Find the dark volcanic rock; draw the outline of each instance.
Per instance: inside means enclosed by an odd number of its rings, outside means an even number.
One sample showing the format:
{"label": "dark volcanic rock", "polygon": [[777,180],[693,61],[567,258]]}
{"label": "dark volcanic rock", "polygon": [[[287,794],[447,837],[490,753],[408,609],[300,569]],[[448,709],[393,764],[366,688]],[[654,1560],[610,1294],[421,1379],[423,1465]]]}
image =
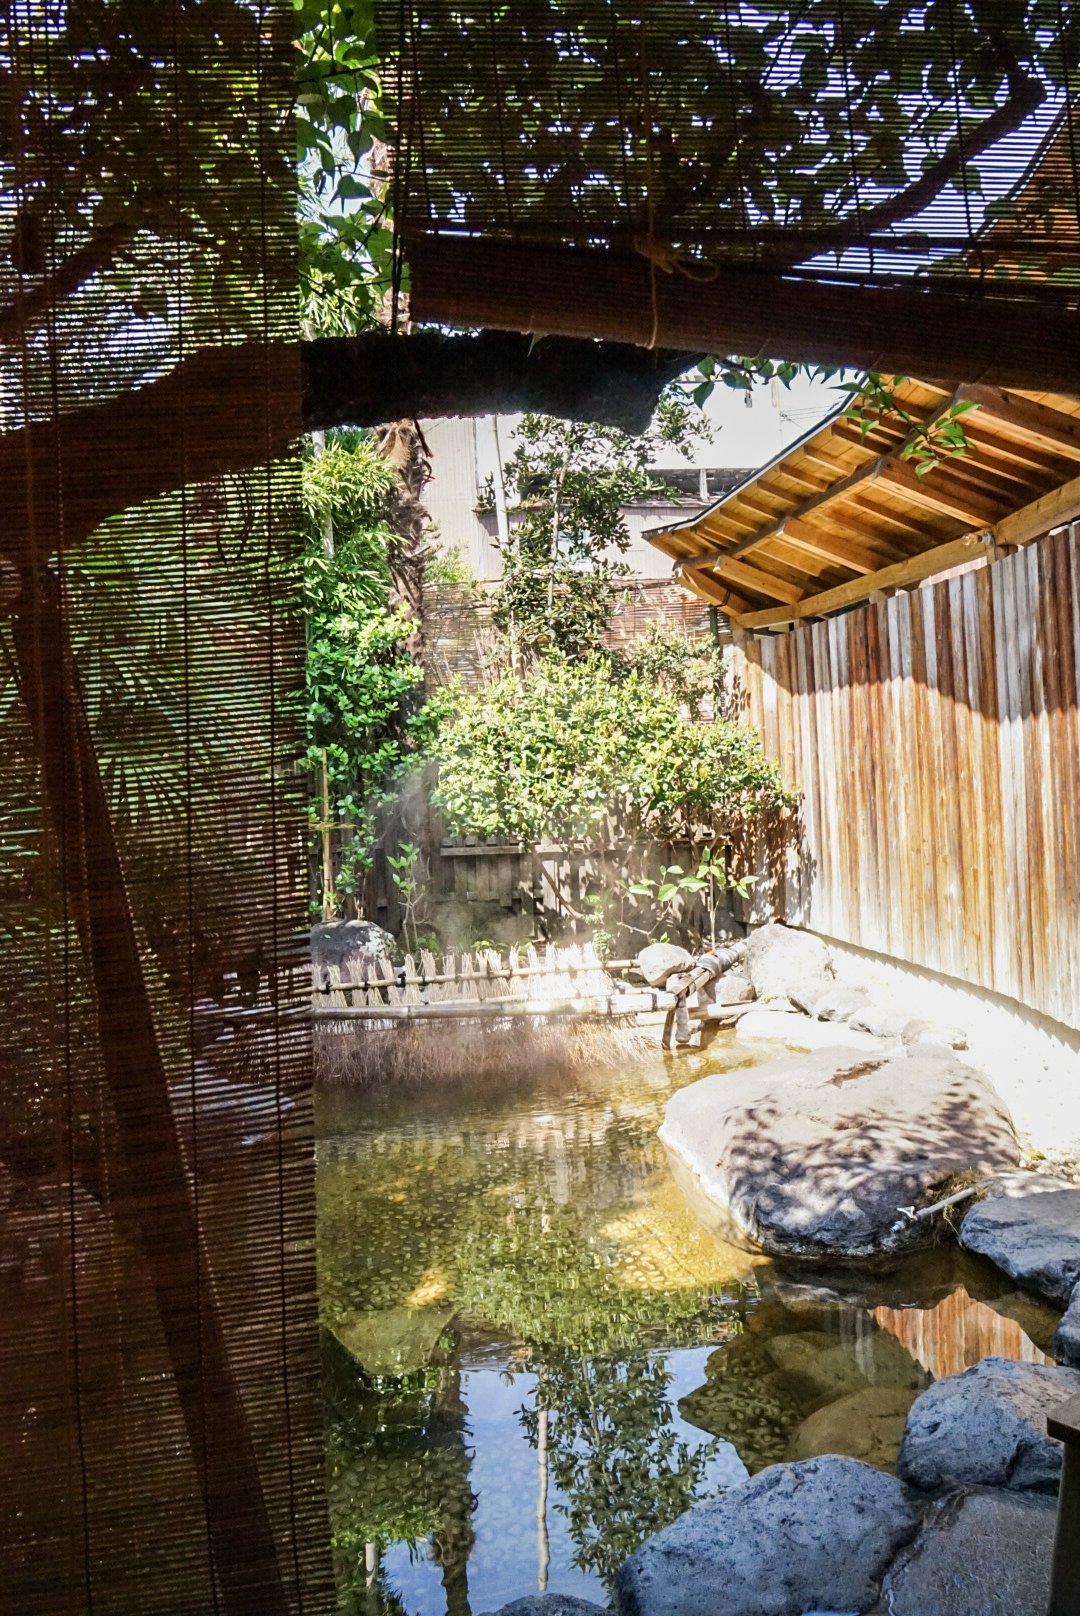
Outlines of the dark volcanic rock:
{"label": "dark volcanic rock", "polygon": [[772,1467],[716,1499],[696,1506],[638,1549],[620,1570],[615,1583],[615,1609],[622,1616],[802,1616],[808,1612],[866,1613],[877,1601],[881,1577],[901,1547],[915,1536],[919,1518],[899,1480],[850,1459],[830,1457]]}
{"label": "dark volcanic rock", "polygon": [[1054,1349],[1056,1358],[1059,1363],[1080,1369],[1080,1284],[1074,1291],[1068,1308],[1058,1326],[1054,1339]]}
{"label": "dark volcanic rock", "polygon": [[1004,1194],[991,1191],[990,1197],[976,1204],[964,1218],[959,1239],[966,1248],[990,1259],[1016,1280],[1066,1305],[1080,1280],[1080,1191],[1052,1179],[1040,1180],[1032,1176],[1028,1190],[1019,1176],[1003,1185]]}
{"label": "dark volcanic rock", "polygon": [[939,1380],[920,1395],[908,1415],[897,1465],[898,1475],[912,1485],[931,1492],[951,1482],[1023,1490],[1057,1492],[1062,1458],[1062,1445],[1047,1434],[1046,1415],[1080,1391],[1080,1371],[991,1356],[963,1373]]}
{"label": "dark volcanic rock", "polygon": [[915,1245],[933,1237],[930,1221],[898,1226],[900,1206],[929,1204],[962,1174],[1007,1172],[1020,1155],[1010,1118],[983,1077],[954,1059],[867,1055],[841,1048],[786,1055],[751,1069],[716,1074],[677,1092],[669,1102],[660,1136],[706,1198],[731,1221],[730,1234],[774,1254],[821,1258],[859,1256]]}
{"label": "dark volcanic rock", "polygon": [[1049,1598],[1049,1579],[1056,1508],[1052,1500],[1035,1495],[995,1491],[977,1491],[950,1498],[939,1505],[914,1549],[901,1557],[885,1578],[886,1597],[876,1611],[891,1616],[1045,1616]]}

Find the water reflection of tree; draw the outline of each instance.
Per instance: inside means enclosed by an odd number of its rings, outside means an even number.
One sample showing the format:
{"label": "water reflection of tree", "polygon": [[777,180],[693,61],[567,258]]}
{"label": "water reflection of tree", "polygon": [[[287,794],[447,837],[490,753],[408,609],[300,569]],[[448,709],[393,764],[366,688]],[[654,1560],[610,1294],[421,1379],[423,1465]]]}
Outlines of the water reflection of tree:
{"label": "water reflection of tree", "polygon": [[466,1566],[473,1542],[472,1515],[477,1503],[471,1486],[465,1410],[456,1361],[403,1376],[366,1377],[331,1346],[328,1373],[327,1468],[339,1609],[348,1616],[407,1616],[399,1597],[390,1590],[378,1560],[389,1545],[405,1542],[413,1552],[426,1539],[441,1570],[448,1616],[470,1616]]}
{"label": "water reflection of tree", "polygon": [[536,1405],[520,1412],[530,1444],[539,1447],[542,1410],[547,1412],[547,1460],[564,1501],[555,1506],[565,1515],[577,1550],[575,1560],[580,1569],[596,1571],[608,1583],[621,1563],[648,1536],[668,1524],[693,1503],[720,1443],[713,1441],[693,1449],[674,1429],[668,1390],[672,1378],[662,1353],[623,1358],[587,1358],[568,1348],[545,1348],[530,1364],[537,1377]]}

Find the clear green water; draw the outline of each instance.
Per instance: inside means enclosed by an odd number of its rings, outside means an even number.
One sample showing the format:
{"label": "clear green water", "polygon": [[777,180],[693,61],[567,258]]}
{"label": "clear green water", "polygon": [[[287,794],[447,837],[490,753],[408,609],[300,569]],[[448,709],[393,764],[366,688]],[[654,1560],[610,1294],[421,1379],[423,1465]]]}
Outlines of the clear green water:
{"label": "clear green water", "polygon": [[780,1269],[721,1243],[700,1226],[675,1184],[656,1134],[668,1096],[686,1081],[754,1059],[743,1046],[713,1045],[708,1054],[653,1058],[625,1070],[419,1090],[403,1096],[333,1093],[320,1101],[319,1232],[332,1521],[341,1609],[367,1615],[476,1616],[543,1588],[606,1602],[609,1579],[629,1551],[691,1504],[778,1459],[839,1450],[891,1465],[907,1405],[935,1373],[951,1372],[989,1351],[1032,1356],[1053,1331],[1054,1317],[951,1248],[872,1274],[837,1276]]}

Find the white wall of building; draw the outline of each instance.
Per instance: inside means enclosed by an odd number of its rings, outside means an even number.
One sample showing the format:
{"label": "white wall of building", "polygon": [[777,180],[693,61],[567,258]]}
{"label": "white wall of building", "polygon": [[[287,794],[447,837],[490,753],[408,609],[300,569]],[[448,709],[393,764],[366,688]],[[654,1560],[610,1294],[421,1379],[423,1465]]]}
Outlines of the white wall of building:
{"label": "white wall of building", "polygon": [[[496,512],[476,510],[481,491],[491,481],[498,485],[500,468],[514,453],[514,433],[521,416],[484,417],[421,422],[431,454],[433,474],[424,498],[437,529],[437,546],[444,551],[456,550],[477,578],[487,581],[499,578],[501,570],[497,539],[499,521]],[[735,468],[756,471],[833,409],[840,396],[833,386],[798,377],[788,390],[775,381],[742,393],[718,385],[705,407],[712,440],[701,440],[689,457],[667,449],[657,461],[655,472]],[[667,577],[671,564],[641,536],[646,528],[659,526],[672,515],[691,515],[698,505],[690,500],[682,507],[660,502],[627,508],[626,517],[632,542],[625,558],[635,576]]]}

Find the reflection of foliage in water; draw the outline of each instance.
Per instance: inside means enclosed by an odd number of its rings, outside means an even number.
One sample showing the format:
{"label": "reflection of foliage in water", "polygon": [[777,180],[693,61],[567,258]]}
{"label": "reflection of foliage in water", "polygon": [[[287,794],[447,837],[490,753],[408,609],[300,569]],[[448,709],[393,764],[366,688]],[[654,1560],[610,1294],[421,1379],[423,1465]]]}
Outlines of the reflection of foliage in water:
{"label": "reflection of foliage in water", "polygon": [[327,1477],[339,1609],[351,1615],[376,1608],[386,1616],[395,1616],[401,1605],[378,1580],[374,1599],[368,1585],[367,1549],[370,1543],[380,1552],[393,1543],[406,1542],[413,1548],[427,1538],[450,1576],[466,1561],[472,1541],[470,1517],[476,1501],[469,1485],[469,1460],[464,1441],[464,1410],[459,1397],[457,1371],[449,1366],[433,1367],[406,1376],[368,1378],[339,1363],[333,1381],[326,1431]]}
{"label": "reflection of foliage in water", "polygon": [[692,1424],[732,1443],[752,1474],[787,1457],[790,1438],[805,1415],[786,1388],[758,1340],[744,1334],[709,1357],[705,1383],[682,1399],[679,1412]]}
{"label": "reflection of foliage in water", "polygon": [[[582,1568],[607,1577],[630,1547],[692,1503],[714,1447],[695,1452],[675,1434],[666,1394],[670,1379],[659,1349],[723,1342],[739,1327],[733,1296],[745,1268],[699,1229],[670,1184],[655,1134],[671,1084],[636,1072],[537,1095],[534,1084],[485,1104],[482,1096],[431,1094],[421,1122],[392,1100],[366,1103],[363,1135],[325,1143],[320,1168],[320,1286],[324,1320],[350,1341],[382,1339],[409,1316],[418,1321],[443,1311],[470,1340],[521,1344],[522,1366],[538,1376],[549,1417],[551,1478],[567,1498],[565,1513]],[[357,1616],[373,1608],[365,1574],[365,1545],[428,1542],[442,1565],[446,1587],[468,1551],[472,1495],[464,1423],[455,1416],[449,1366],[376,1380],[356,1375],[355,1368],[331,1412],[328,1438],[331,1503],[342,1610]],[[445,1335],[431,1362],[440,1366],[449,1354]],[[536,1413],[528,1412],[525,1430],[535,1439]]]}
{"label": "reflection of foliage in water", "polygon": [[459,1288],[467,1311],[533,1344],[533,1367],[539,1371],[550,1353],[563,1349],[593,1357],[637,1350],[649,1336],[673,1346],[723,1339],[731,1332],[728,1306],[714,1303],[700,1285],[659,1291],[627,1287],[621,1253],[597,1235],[587,1236],[576,1208],[564,1207],[549,1211],[539,1206],[519,1209],[514,1217],[495,1227],[479,1225],[469,1230],[458,1257]]}
{"label": "reflection of foliage in water", "polygon": [[567,1519],[577,1549],[576,1564],[610,1582],[621,1563],[650,1535],[667,1525],[696,1500],[709,1462],[721,1448],[717,1439],[694,1449],[674,1431],[667,1392],[672,1378],[661,1356],[643,1355],[624,1360],[586,1359],[569,1350],[548,1348],[530,1365],[538,1375],[536,1407],[520,1411],[531,1445],[538,1446],[540,1409],[548,1409],[548,1459],[564,1501],[556,1506]]}

